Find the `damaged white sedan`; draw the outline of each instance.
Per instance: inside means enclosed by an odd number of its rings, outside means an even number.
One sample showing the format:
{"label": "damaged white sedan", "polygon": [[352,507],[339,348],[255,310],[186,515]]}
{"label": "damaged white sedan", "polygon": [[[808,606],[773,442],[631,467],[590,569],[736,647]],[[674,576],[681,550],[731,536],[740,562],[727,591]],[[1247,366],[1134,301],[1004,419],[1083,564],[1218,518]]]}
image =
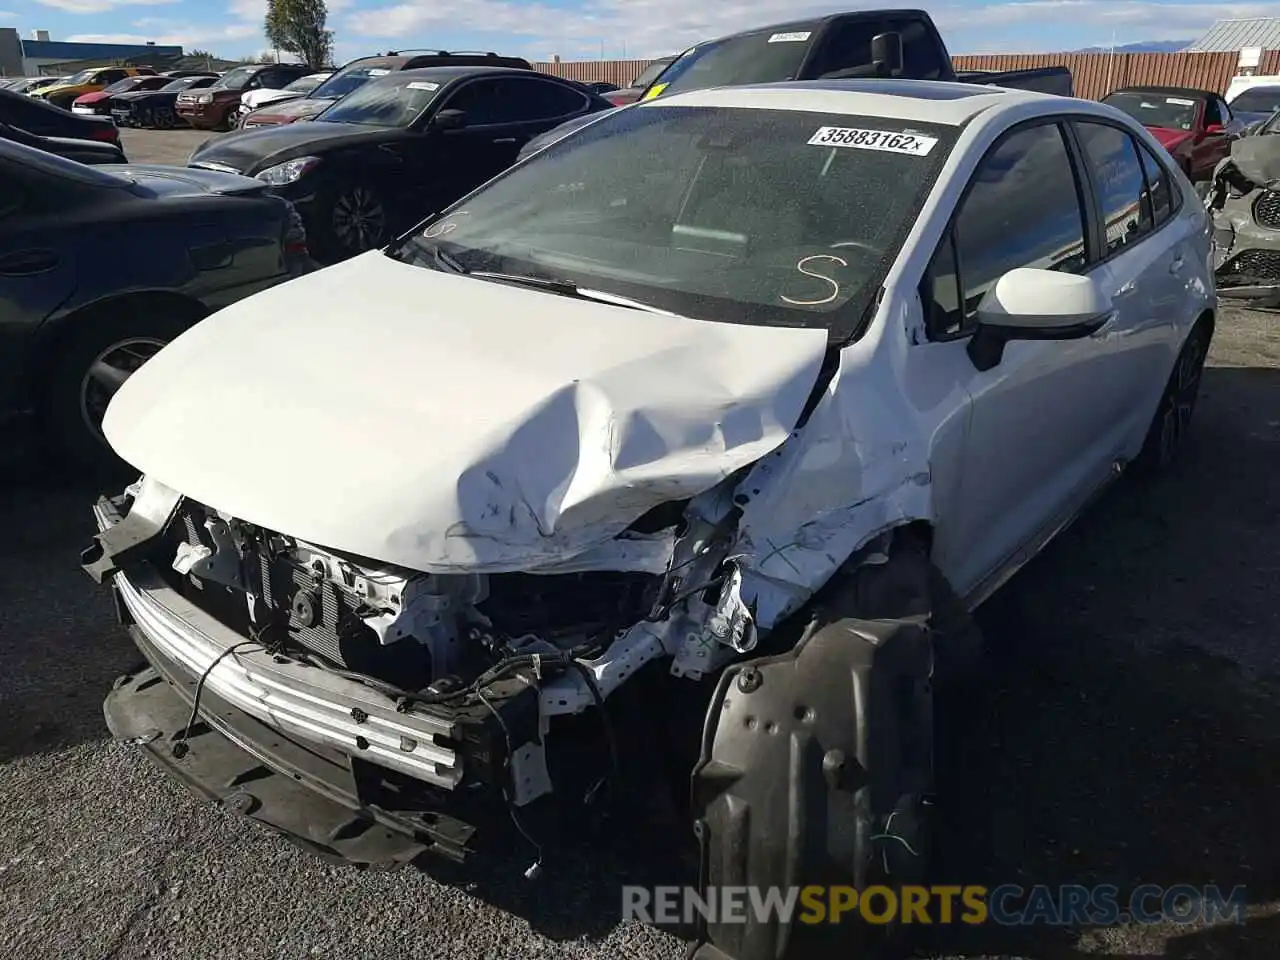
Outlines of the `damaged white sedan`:
{"label": "damaged white sedan", "polygon": [[[601,801],[598,786],[629,774],[678,785],[701,847],[703,885],[902,884],[920,879],[931,817],[933,679],[976,652],[969,613],[1130,465],[1166,466],[1184,438],[1213,328],[1215,304],[1206,213],[1156,140],[1121,113],[1095,103],[978,86],[906,81],[841,81],[699,91],[614,112],[524,161],[390,246],[238,302],[179,337],[125,383],[106,413],[105,436],[143,478],[95,507],[100,533],[82,560],[95,580],[113,583],[119,614],[150,664],[120,679],[105,705],[110,726],[202,792],[326,855],[356,862],[404,861],[427,849],[458,859],[483,846],[485,813],[512,811],[530,834],[539,809],[575,818]],[[767,957],[813,932],[706,923],[706,957]]]}

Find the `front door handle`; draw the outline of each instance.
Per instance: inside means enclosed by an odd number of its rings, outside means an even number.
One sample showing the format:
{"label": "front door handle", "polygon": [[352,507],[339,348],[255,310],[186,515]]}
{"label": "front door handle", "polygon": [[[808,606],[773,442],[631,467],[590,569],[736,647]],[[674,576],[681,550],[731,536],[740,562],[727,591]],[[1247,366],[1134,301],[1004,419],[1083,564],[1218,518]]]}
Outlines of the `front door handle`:
{"label": "front door handle", "polygon": [[514,137],[507,137],[493,140],[493,144],[512,144],[518,142],[518,138]]}
{"label": "front door handle", "polygon": [[1170,264],[1169,271],[1171,275],[1177,275],[1181,273],[1185,265],[1185,260],[1181,254],[1179,254],[1174,257]]}
{"label": "front door handle", "polygon": [[51,271],[58,265],[59,258],[56,252],[49,250],[26,250],[0,256],[0,275],[12,277],[32,276]]}

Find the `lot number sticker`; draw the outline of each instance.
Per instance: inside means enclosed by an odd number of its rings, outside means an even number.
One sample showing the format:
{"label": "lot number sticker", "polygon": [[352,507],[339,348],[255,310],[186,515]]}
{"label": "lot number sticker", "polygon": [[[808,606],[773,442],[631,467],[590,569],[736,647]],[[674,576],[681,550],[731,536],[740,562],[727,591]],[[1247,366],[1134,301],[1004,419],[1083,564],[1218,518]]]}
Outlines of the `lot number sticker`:
{"label": "lot number sticker", "polygon": [[775,33],[769,37],[768,43],[795,42],[803,42],[808,40],[811,36],[811,32],[808,31],[804,32],[797,32]]}
{"label": "lot number sticker", "polygon": [[820,127],[807,143],[813,145],[862,149],[924,157],[928,155],[937,143],[937,138],[928,136],[887,131],[852,128],[832,127]]}

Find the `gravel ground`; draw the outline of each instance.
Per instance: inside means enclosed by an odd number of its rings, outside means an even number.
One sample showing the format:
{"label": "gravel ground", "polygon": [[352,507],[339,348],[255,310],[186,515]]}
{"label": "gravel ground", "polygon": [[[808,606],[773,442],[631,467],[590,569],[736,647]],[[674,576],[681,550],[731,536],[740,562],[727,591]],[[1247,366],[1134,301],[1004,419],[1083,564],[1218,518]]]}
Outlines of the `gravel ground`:
{"label": "gravel ground", "polygon": [[[968,883],[1246,884],[1253,904],[1248,924],[1211,929],[1118,927],[1105,930],[937,930],[923,952],[932,957],[1268,958],[1280,953],[1280,619],[1274,593],[1280,571],[1280,324],[1276,316],[1228,310],[1220,321],[1193,440],[1175,473],[1154,487],[1123,484],[985,607],[980,620],[1000,652],[998,673],[958,704],[944,704],[944,807],[951,822],[942,862],[948,877]],[[77,569],[77,553],[89,537],[91,488],[51,474],[9,442],[10,458],[0,466],[0,610],[0,758],[0,941],[26,960],[89,958],[386,958],[679,957],[686,943],[649,927],[618,924],[619,883],[651,880],[662,838],[641,832],[549,865],[540,881],[524,881],[525,853],[462,880],[439,868],[363,873],[331,867],[195,798],[160,774],[134,749],[109,740],[100,704],[113,678],[138,658],[113,620],[108,596]]]}
{"label": "gravel ground", "polygon": [[185,165],[189,155],[200,143],[219,134],[191,129],[156,130],[120,129],[121,141],[129,162],[137,163]]}

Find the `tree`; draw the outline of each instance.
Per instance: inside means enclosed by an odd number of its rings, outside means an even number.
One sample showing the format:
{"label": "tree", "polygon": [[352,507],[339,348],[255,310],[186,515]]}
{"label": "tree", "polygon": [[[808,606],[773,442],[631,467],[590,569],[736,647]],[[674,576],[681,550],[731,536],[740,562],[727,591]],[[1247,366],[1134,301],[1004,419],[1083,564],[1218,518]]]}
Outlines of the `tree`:
{"label": "tree", "polygon": [[320,69],[328,65],[332,55],[333,33],[326,28],[327,10],[325,0],[268,0],[268,6],[264,27],[267,38],[274,47],[296,55],[311,68]]}

